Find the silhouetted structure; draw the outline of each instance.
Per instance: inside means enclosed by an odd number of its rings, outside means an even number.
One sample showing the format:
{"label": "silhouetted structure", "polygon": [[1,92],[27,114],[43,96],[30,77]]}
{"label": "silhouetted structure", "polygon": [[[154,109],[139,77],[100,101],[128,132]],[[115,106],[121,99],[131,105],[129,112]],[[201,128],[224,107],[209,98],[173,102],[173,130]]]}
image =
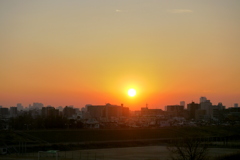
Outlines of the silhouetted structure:
{"label": "silhouetted structure", "polygon": [[59,110],[54,108],[55,107],[49,106],[45,107],[43,107],[42,110],[42,116],[45,117],[54,117],[59,116]]}
{"label": "silhouetted structure", "polygon": [[205,97],[200,97],[200,103],[202,103],[206,101],[208,99]]}
{"label": "silhouetted structure", "polygon": [[189,118],[192,119],[196,119],[196,110],[199,110],[200,109],[200,105],[197,103],[193,102],[189,104],[187,104],[187,109],[189,112]]}
{"label": "silhouetted structure", "polygon": [[232,108],[228,108],[228,112],[231,113],[240,113],[240,107],[234,108],[236,107],[230,107]]}
{"label": "silhouetted structure", "polygon": [[167,111],[166,111],[169,116],[183,116],[184,112],[183,113],[184,109],[184,106],[178,105],[170,105],[166,106],[167,109]]}
{"label": "silhouetted structure", "polygon": [[206,119],[206,110],[198,109],[200,110],[196,110],[195,115],[195,119],[198,120],[202,120]]}
{"label": "silhouetted structure", "polygon": [[185,109],[185,101],[180,101],[180,106],[184,106]]}
{"label": "silhouetted structure", "polygon": [[72,117],[75,113],[76,115],[76,110],[72,107],[70,107],[66,106],[63,110],[63,116],[66,117]]}
{"label": "silhouetted structure", "polygon": [[35,103],[37,102],[33,103],[33,105],[29,105],[29,110],[37,109],[41,109],[45,106],[41,103]]}
{"label": "silhouetted structure", "polygon": [[126,116],[126,118],[129,114],[129,108],[125,107],[122,106],[124,105],[119,106],[115,105],[112,105],[108,103],[105,105],[86,105],[87,111],[87,113],[88,111],[91,117],[96,119],[105,118],[109,119],[113,117],[120,118],[118,117]]}
{"label": "silhouetted structure", "polygon": [[141,116],[154,116],[163,115],[164,113],[165,112],[161,109],[150,109],[147,107],[143,108],[141,108]]}
{"label": "silhouetted structure", "polygon": [[205,115],[204,119],[211,119],[212,117],[212,104],[210,100],[206,100],[200,103],[200,107],[201,109],[206,111],[206,115]]}
{"label": "silhouetted structure", "polygon": [[0,108],[0,116],[4,118],[9,116],[9,109],[7,108]]}
{"label": "silhouetted structure", "polygon": [[16,105],[18,111],[20,111],[24,109],[24,108],[21,103],[17,103],[17,107]]}
{"label": "silhouetted structure", "polygon": [[167,107],[167,111],[170,112],[180,112],[184,110],[184,106],[178,105],[168,105]]}
{"label": "silhouetted structure", "polygon": [[10,107],[10,117],[16,117],[18,113],[17,107]]}
{"label": "silhouetted structure", "polygon": [[130,116],[130,112],[128,107],[123,107],[123,103],[121,106],[122,106],[122,116],[125,117],[129,117]]}
{"label": "silhouetted structure", "polygon": [[105,109],[106,106],[104,105],[87,105],[86,108],[87,108],[87,112],[89,112],[90,116],[93,118],[98,119],[102,117],[105,117],[106,116]]}
{"label": "silhouetted structure", "polygon": [[222,105],[222,103],[218,103],[218,105],[213,105],[212,107],[211,118],[215,120],[216,120],[220,119],[222,111],[225,109],[225,106]]}

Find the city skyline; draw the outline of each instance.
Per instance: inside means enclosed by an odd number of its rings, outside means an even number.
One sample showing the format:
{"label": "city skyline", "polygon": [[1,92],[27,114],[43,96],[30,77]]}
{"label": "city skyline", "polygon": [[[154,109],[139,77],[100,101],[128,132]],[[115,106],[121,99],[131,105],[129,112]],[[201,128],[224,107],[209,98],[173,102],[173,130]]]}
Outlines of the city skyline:
{"label": "city skyline", "polygon": [[[223,0],[197,1],[185,0],[181,1],[175,0],[171,1],[155,0],[127,0],[79,1],[75,0],[69,1],[57,0],[47,1],[35,1],[1,0],[0,5],[0,75],[1,79],[0,88],[0,106],[12,106],[20,102],[25,106],[33,102],[39,102],[56,106],[71,104],[75,106],[83,106],[87,104],[103,104],[107,103],[116,104],[123,104],[133,110],[139,107],[144,107],[146,103],[155,108],[164,109],[165,105],[177,104],[181,101],[189,102],[193,101],[198,102],[200,97],[204,96],[211,100],[214,105],[221,101],[226,107],[233,107],[233,103],[240,103],[240,65],[239,61],[240,57],[240,1],[236,0],[227,1]],[[128,91],[131,87],[137,91],[134,97],[128,96]]]}
{"label": "city skyline", "polygon": [[[47,104],[47,105],[41,102],[33,102],[26,105],[21,104],[23,103],[17,103],[16,105],[8,106],[4,106],[0,105],[0,109],[1,107],[6,108],[15,107],[25,109],[33,109],[34,107],[38,108],[47,107],[52,107],[57,108],[62,107],[60,108],[66,107],[70,107],[79,108],[77,109],[85,108],[88,106],[95,105],[99,106],[106,105],[118,105],[124,107],[128,107],[129,109],[129,106],[125,106],[123,103],[119,104],[106,103],[104,104],[86,104],[83,106],[76,106],[71,104],[65,105],[60,105],[56,106],[51,104]],[[206,97],[199,97],[199,101],[193,101],[189,102],[181,101],[178,103],[172,104],[168,104],[164,106],[160,107],[153,106],[149,106],[149,104],[148,103],[144,104],[146,105],[138,106],[139,107],[134,109],[137,110],[138,110],[142,108],[156,109],[160,109],[165,110],[167,106],[177,106],[175,105],[183,106],[185,110],[186,108],[187,110],[187,105],[191,104],[192,103],[196,104],[200,104],[206,101],[208,101],[214,105],[222,105],[226,107],[226,108],[230,108],[235,107],[233,108],[238,108],[238,103],[234,103],[230,106],[226,106],[220,102],[216,103],[212,103],[212,101]],[[130,108],[131,110],[131,107]]]}

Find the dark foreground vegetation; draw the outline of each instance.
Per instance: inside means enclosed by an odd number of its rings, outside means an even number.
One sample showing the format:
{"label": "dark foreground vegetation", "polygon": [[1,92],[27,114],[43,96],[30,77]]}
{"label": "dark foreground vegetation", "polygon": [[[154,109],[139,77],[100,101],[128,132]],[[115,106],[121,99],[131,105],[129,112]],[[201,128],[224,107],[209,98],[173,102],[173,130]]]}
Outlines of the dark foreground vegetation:
{"label": "dark foreground vegetation", "polygon": [[0,145],[14,146],[20,150],[26,151],[43,150],[55,149],[60,150],[88,149],[95,148],[129,147],[136,146],[160,145],[164,145],[178,138],[183,136],[197,139],[201,141],[213,142],[212,145],[214,147],[240,147],[240,143],[236,143],[234,144],[230,142],[236,142],[240,140],[240,127],[236,126],[214,126],[210,127],[169,127],[165,128],[145,129],[80,129],[76,130],[72,129],[58,130],[28,130],[20,131],[14,130],[0,131]]}
{"label": "dark foreground vegetation", "polygon": [[170,153],[171,160],[208,160],[208,152],[207,154],[208,148],[211,142],[202,141],[201,139],[198,139],[186,137],[181,137],[183,138],[176,139],[170,143],[169,143],[168,147],[167,147]]}
{"label": "dark foreground vegetation", "polygon": [[221,137],[236,137],[234,138],[240,137],[240,126],[212,126],[210,127],[171,127],[151,129],[143,129],[145,128],[139,129],[86,129],[76,130],[72,129],[58,130],[26,130],[22,131],[14,130],[0,131],[0,139],[8,143],[17,143],[20,141],[25,141],[30,143],[37,140],[39,141],[51,143],[70,143],[75,142],[79,143],[86,142],[112,141],[134,140],[138,140],[140,139],[144,140],[155,139],[159,139],[174,138],[182,136],[195,137],[203,138],[204,137],[208,138]]}
{"label": "dark foreground vegetation", "polygon": [[240,160],[240,152],[236,152],[238,153],[229,154],[222,156],[218,156],[220,157],[215,158],[215,160]]}

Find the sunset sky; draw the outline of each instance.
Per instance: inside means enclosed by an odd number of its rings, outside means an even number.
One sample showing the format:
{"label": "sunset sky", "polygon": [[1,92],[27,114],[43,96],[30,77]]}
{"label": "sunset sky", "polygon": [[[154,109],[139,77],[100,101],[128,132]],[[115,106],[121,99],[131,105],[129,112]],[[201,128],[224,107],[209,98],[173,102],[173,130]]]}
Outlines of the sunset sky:
{"label": "sunset sky", "polygon": [[[25,106],[34,102],[41,102],[45,105],[60,106],[73,105],[77,107],[83,107],[87,104],[103,104],[108,103],[120,105],[122,103],[131,109],[141,109],[147,102],[150,108],[159,108],[163,109],[165,105],[177,104],[181,101],[188,103],[192,101],[199,102],[200,96],[205,96],[215,104],[221,102],[229,108],[235,103],[240,103],[240,0],[234,0],[142,0],[35,0],[0,0],[0,106],[9,107],[21,103]],[[134,97],[128,96],[127,92],[129,88],[135,88],[137,93]]]}

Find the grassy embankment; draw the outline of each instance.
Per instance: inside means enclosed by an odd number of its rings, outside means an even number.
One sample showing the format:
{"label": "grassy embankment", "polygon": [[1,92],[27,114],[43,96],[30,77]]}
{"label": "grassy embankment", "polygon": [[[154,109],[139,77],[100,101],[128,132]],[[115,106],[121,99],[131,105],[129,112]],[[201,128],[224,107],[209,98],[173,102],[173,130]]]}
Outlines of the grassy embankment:
{"label": "grassy embankment", "polygon": [[240,127],[231,126],[225,127],[219,127],[216,126],[212,127],[173,127],[153,129],[107,129],[101,130],[103,129],[91,130],[48,130],[34,131],[30,131],[24,132],[30,135],[37,137],[50,143],[62,143],[75,142],[79,142],[79,143],[83,142],[112,141],[134,140],[138,140],[140,139],[144,140],[151,139],[155,139],[174,138],[183,136],[196,137],[220,137],[231,136],[240,134]]}
{"label": "grassy embankment", "polygon": [[[70,130],[34,130],[22,131],[18,132],[6,131],[0,133],[0,140],[8,144],[13,144],[17,145],[21,142],[27,143],[29,147],[42,147],[45,149],[57,149],[62,150],[77,149],[100,148],[121,147],[138,146],[157,145],[166,143],[169,139],[178,138],[182,136],[195,137],[193,138],[200,137],[200,138],[207,137],[214,137],[221,140],[222,139],[218,137],[225,137],[229,136],[234,137],[239,137],[240,131],[240,127],[236,126],[227,126],[221,127],[214,126],[210,127],[170,127],[166,128],[146,129],[92,129]],[[220,142],[219,146],[224,143]],[[238,143],[236,147],[240,146]],[[230,140],[228,138],[228,143]]]}

